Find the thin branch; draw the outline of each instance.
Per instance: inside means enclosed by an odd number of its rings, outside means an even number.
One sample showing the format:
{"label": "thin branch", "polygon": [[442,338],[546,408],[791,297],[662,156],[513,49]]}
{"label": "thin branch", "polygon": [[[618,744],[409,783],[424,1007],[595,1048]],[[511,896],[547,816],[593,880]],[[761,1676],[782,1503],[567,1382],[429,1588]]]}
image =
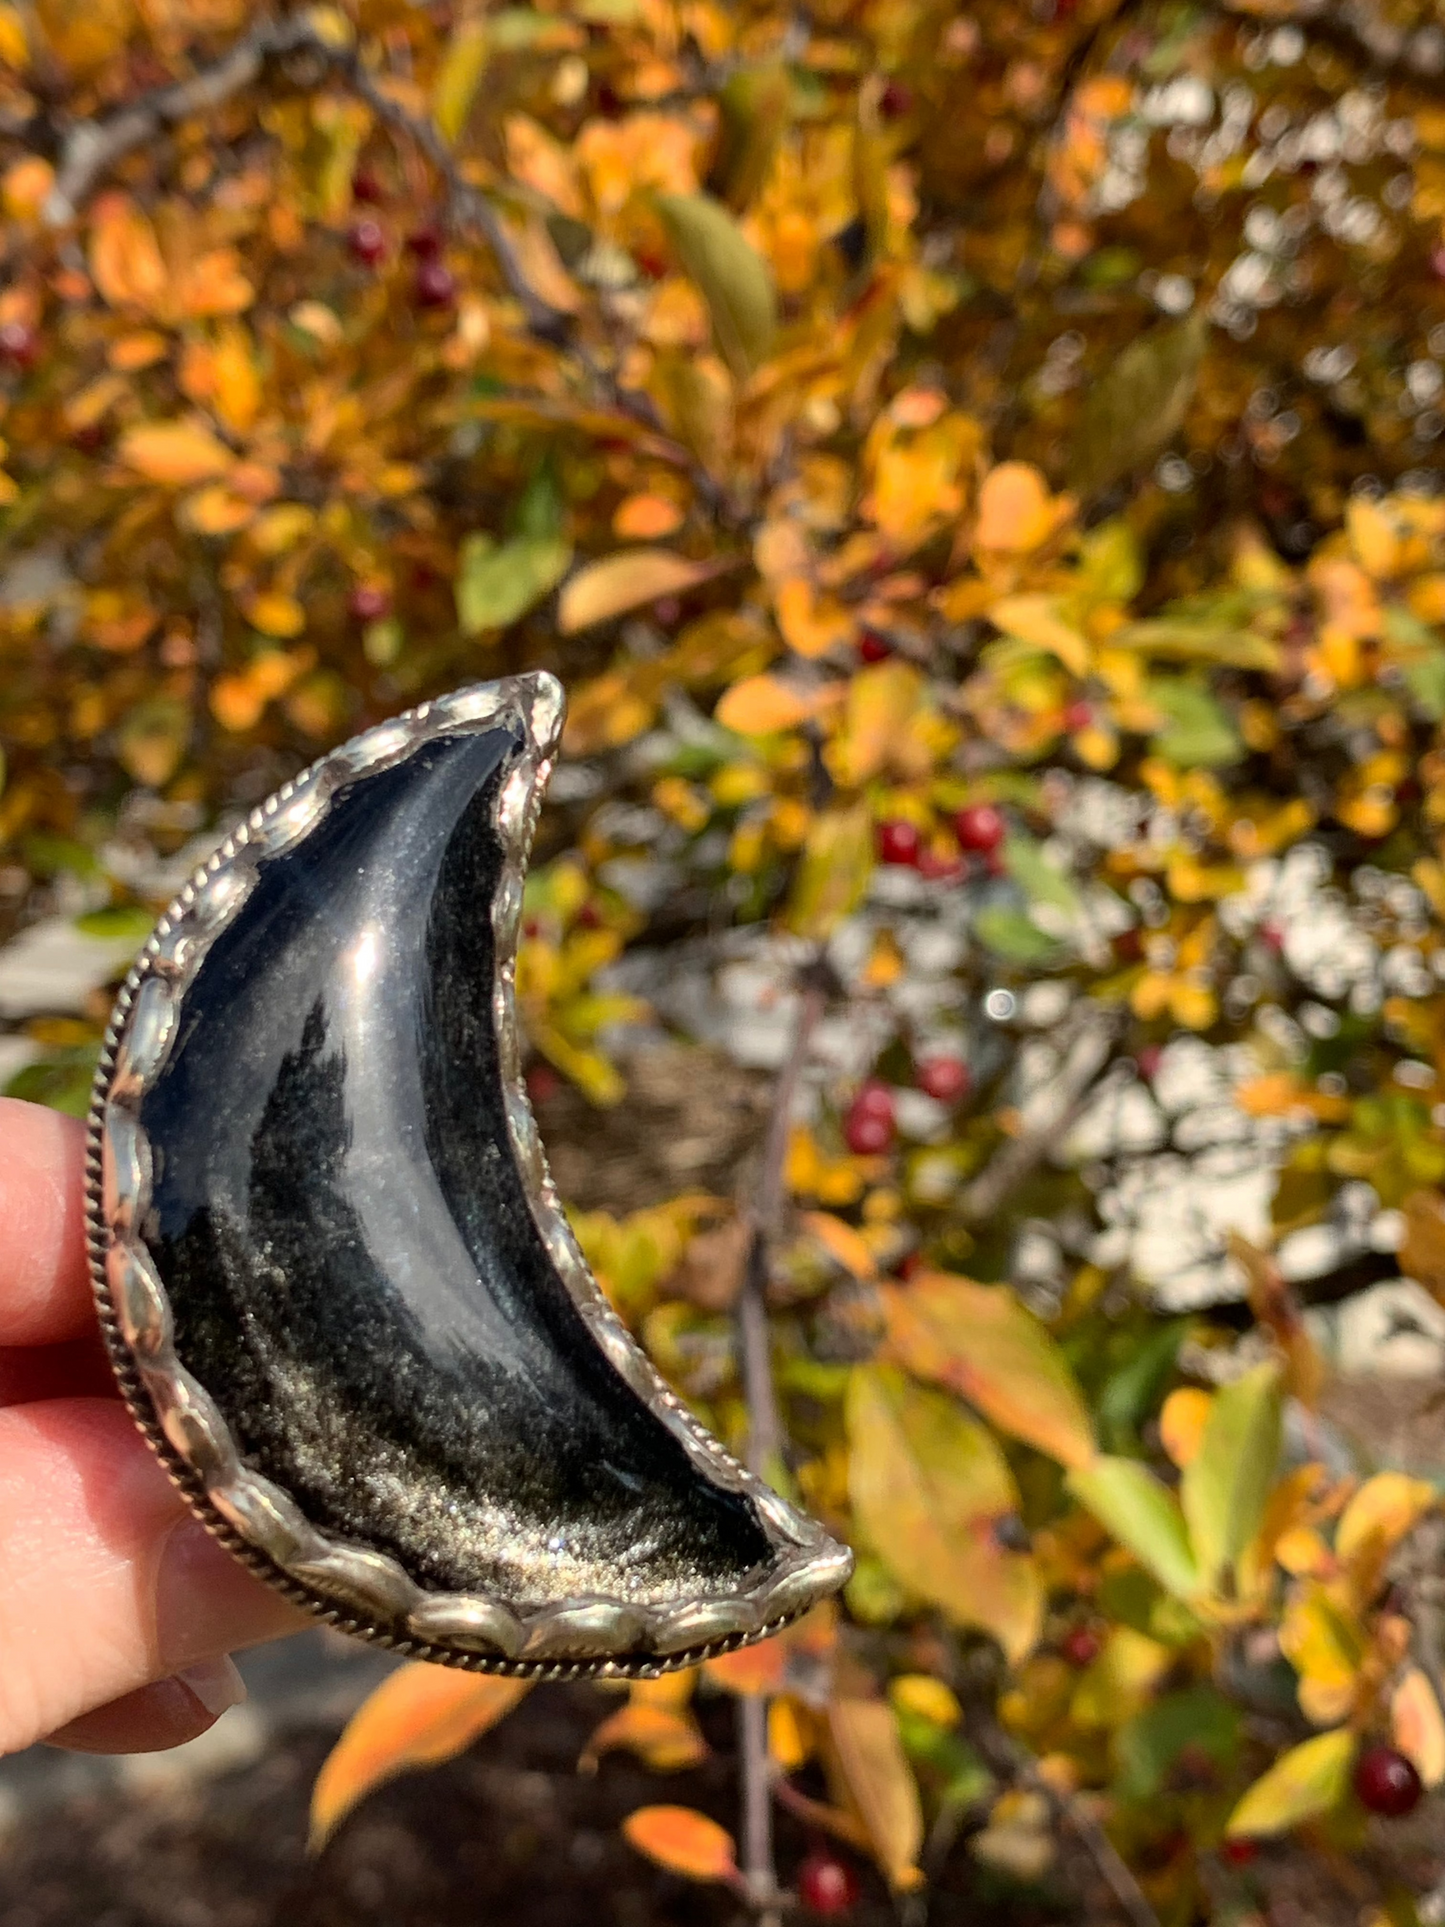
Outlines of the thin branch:
{"label": "thin branch", "polygon": [[1043,1777],[1032,1757],[989,1720],[974,1724],[970,1730],[980,1749],[995,1770],[1044,1799],[1057,1821],[1068,1828],[1087,1852],[1133,1927],[1161,1927],[1158,1917],[1133,1874],[1097,1819],[1076,1797],[1062,1792]]}
{"label": "thin branch", "polygon": [[[783,1432],[773,1379],[766,1295],[770,1244],[779,1227],[784,1201],[784,1170],[794,1101],[826,995],[816,964],[799,973],[799,1002],[790,1051],[775,1085],[753,1213],[753,1237],[737,1313],[740,1361],[749,1422],[747,1463],[761,1477],[781,1455]],[[758,1927],[779,1927],[779,1886],[773,1848],[772,1817],[773,1778],[767,1751],[767,1702],[760,1694],[740,1696],[737,1714],[742,1794],[742,1871],[758,1917]]]}

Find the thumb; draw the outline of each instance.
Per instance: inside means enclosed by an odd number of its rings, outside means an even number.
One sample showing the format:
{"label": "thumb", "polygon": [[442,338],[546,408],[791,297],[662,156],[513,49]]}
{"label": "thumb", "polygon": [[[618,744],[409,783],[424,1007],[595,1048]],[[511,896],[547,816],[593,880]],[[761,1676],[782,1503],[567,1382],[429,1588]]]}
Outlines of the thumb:
{"label": "thumb", "polygon": [[[301,1629],[309,1620],[232,1559],[188,1510],[124,1410],[112,1400],[80,1398],[0,1409],[0,1755],[54,1734],[104,1707],[106,1719],[69,1735],[75,1744],[109,1750],[170,1744],[203,1730],[236,1695],[235,1684],[212,1664],[240,1647]],[[131,1711],[114,1704],[136,1695]]]}

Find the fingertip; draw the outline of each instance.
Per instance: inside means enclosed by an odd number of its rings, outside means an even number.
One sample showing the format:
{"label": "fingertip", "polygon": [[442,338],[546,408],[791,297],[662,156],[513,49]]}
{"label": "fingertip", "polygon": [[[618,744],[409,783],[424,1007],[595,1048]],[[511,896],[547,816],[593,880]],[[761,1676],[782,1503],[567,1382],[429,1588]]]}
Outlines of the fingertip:
{"label": "fingertip", "polygon": [[0,1097],[0,1222],[5,1228],[0,1250],[0,1347],[62,1343],[82,1336],[93,1326],[95,1314],[89,1285],[85,1230],[85,1132],[79,1120],[22,1100]]}
{"label": "fingertip", "polygon": [[202,1736],[232,1707],[245,1701],[246,1689],[234,1662],[225,1657],[200,1663],[176,1675],[141,1688],[81,1716],[47,1737],[46,1744],[60,1749],[99,1754],[123,1754],[167,1751]]}

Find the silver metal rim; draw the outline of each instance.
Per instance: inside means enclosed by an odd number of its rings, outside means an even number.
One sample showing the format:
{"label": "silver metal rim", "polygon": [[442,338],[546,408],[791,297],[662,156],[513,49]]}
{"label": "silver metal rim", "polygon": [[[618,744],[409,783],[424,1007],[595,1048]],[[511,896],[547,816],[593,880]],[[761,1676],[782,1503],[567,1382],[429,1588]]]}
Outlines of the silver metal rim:
{"label": "silver metal rim", "polygon": [[[523,1081],[514,984],[524,876],[540,804],[561,732],[565,700],[556,678],[541,672],[462,689],[369,730],[324,756],[251,812],[166,910],[119,992],[99,1062],[89,1117],[87,1179],[90,1262],[101,1326],[123,1394],[137,1422],[196,1513],[229,1550],[293,1601],[344,1631],[420,1658],[478,1670],[535,1678],[651,1674],[690,1664],[771,1634],[847,1580],[853,1555],[739,1464],[699,1423],[657,1372],[601,1292],[571,1232],[553,1184]],[[426,1593],[393,1558],[318,1531],[280,1487],[244,1464],[219,1407],[175,1355],[170,1300],[140,1233],[150,1202],[150,1153],[138,1118],[141,1100],[165,1065],[185,993],[213,941],[246,901],[262,860],[294,846],[319,825],[339,788],[401,761],[434,738],[511,724],[523,741],[503,780],[496,812],[504,866],[492,910],[497,970],[494,1010],[509,1135],[540,1236],[594,1340],[632,1391],[671,1431],[706,1478],[751,1500],[779,1557],[771,1576],[745,1595],[698,1596],[662,1607],[588,1595],[524,1615],[487,1595]]]}

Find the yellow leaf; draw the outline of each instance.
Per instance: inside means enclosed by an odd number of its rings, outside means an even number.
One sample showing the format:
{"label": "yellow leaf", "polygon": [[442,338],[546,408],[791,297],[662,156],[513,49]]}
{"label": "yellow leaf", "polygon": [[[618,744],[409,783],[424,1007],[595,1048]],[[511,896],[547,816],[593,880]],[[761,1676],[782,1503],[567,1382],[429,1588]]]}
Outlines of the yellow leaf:
{"label": "yellow leaf", "polygon": [[89,264],[92,278],[101,295],[112,306],[132,305],[151,311],[165,299],[168,283],[167,270],[151,223],[128,195],[116,191],[99,196],[92,213]]}
{"label": "yellow leaf", "polygon": [[816,941],[827,937],[863,898],[874,866],[875,842],[872,819],[865,799],[853,804],[819,811],[810,823],[786,912],[786,925],[793,933]]}
{"label": "yellow leaf", "polygon": [[465,19],[455,27],[448,42],[433,89],[431,105],[433,118],[448,144],[455,142],[463,129],[488,62],[489,48],[486,21],[481,18]]}
{"label": "yellow leaf", "polygon": [[974,539],[977,549],[1022,554],[1040,547],[1071,517],[1075,504],[1070,496],[1053,497],[1041,472],[1030,463],[1010,461],[991,468],[981,485]]}
{"label": "yellow leaf", "polygon": [[318,1852],[346,1814],[379,1785],[404,1772],[445,1761],[459,1754],[500,1720],[528,1692],[528,1681],[445,1669],[414,1662],[391,1674],[354,1715],[324,1764],[313,1792],[311,1812],[311,1849]]}
{"label": "yellow leaf", "polygon": [[777,299],[769,268],[722,205],[703,194],[659,195],[657,205],[682,265],[707,302],[718,350],[738,378],[747,377],[769,354],[777,324]]}
{"label": "yellow leaf", "polygon": [[1445,1721],[1438,1698],[1425,1673],[1419,1667],[1412,1667],[1402,1677],[1391,1699],[1391,1722],[1395,1744],[1412,1760],[1427,1788],[1436,1788],[1445,1778]]}
{"label": "yellow leaf", "polygon": [[241,271],[239,255],[234,247],[225,247],[207,253],[181,267],[175,278],[173,297],[175,311],[182,317],[193,319],[234,315],[249,307],[254,299],[254,287]]}
{"label": "yellow leaf", "polygon": [[1164,1403],[1159,1420],[1161,1441],[1167,1454],[1177,1467],[1185,1468],[1197,1454],[1202,1441],[1212,1402],[1212,1394],[1196,1387],[1181,1387],[1172,1392]]}
{"label": "yellow leaf", "polygon": [[127,431],[118,445],[118,457],[153,482],[178,487],[217,479],[233,467],[234,458],[229,450],[202,425],[186,420],[138,426]]}
{"label": "yellow leaf", "polygon": [[1309,1739],[1281,1756],[1244,1796],[1232,1814],[1225,1830],[1228,1838],[1277,1835],[1302,1822],[1325,1815],[1341,1803],[1346,1794],[1355,1748],[1355,1735],[1345,1727]]}
{"label": "yellow leaf", "polygon": [[654,493],[640,493],[628,497],[620,503],[614,515],[612,525],[614,534],[625,540],[653,540],[673,534],[684,521],[684,511],[676,501]]}
{"label": "yellow leaf", "polygon": [[23,73],[29,65],[29,50],[23,15],[16,7],[7,3],[0,6],[0,62],[18,73]]}
{"label": "yellow leaf", "polygon": [[1096,1449],[1089,1412],[1066,1361],[1047,1331],[1006,1286],[983,1286],[950,1274],[922,1273],[904,1287],[885,1287],[883,1293],[891,1353],[915,1375],[930,1379],[967,1398],[995,1425],[1071,1467],[1088,1465]]}
{"label": "yellow leaf", "polygon": [[1345,1717],[1353,1705],[1366,1648],[1365,1634],[1349,1608],[1330,1587],[1312,1582],[1292,1599],[1282,1619],[1279,1634],[1280,1649],[1299,1675],[1298,1696],[1302,1711],[1316,1724],[1331,1724]]}
{"label": "yellow leaf", "polygon": [[695,1810],[681,1806],[659,1805],[637,1809],[623,1821],[621,1830],[630,1845],[669,1871],[697,1881],[730,1881],[738,1875],[733,1837],[715,1822]]}
{"label": "yellow leaf", "polygon": [[1351,1499],[1340,1520],[1335,1539],[1336,1557],[1349,1566],[1365,1560],[1381,1562],[1436,1502],[1434,1489],[1428,1481],[1411,1478],[1401,1472],[1383,1472],[1366,1482]]}
{"label": "yellow leaf", "polygon": [[111,344],[107,357],[109,365],[120,373],[137,372],[163,358],[169,349],[170,343],[166,336],[154,330],[140,330],[120,336]]}
{"label": "yellow leaf", "polygon": [[941,1607],[958,1623],[993,1633],[1015,1663],[1036,1643],[1042,1616],[1042,1588],[1031,1556],[1008,1549],[999,1529],[1017,1516],[1019,1500],[1012,1476],[993,1436],[948,1395],[916,1386],[893,1367],[857,1366],[851,1374],[847,1403],[850,1493],[861,1531],[906,1587]]}
{"label": "yellow leaf", "polygon": [[[6,214],[14,221],[32,222],[38,219],[54,184],[54,168],[40,156],[28,155],[12,163],[5,173],[0,188]],[[3,17],[12,11],[5,7],[0,13],[0,35],[3,35]]]}
{"label": "yellow leaf", "polygon": [[609,556],[582,568],[563,586],[558,603],[558,627],[567,636],[665,596],[680,594],[707,580],[729,564],[693,562],[664,549],[640,548]]}
{"label": "yellow leaf", "polygon": [[937,1678],[927,1674],[906,1674],[895,1677],[889,1684],[889,1695],[895,1707],[946,1729],[953,1729],[963,1721],[963,1711],[956,1697],[949,1687]]}
{"label": "yellow leaf", "polygon": [[203,488],[187,498],[181,509],[180,518],[184,525],[201,534],[214,535],[230,534],[247,525],[256,514],[254,505],[233,493],[223,485],[214,484]]}
{"label": "yellow leaf", "polygon": [[812,1717],[804,1707],[789,1696],[773,1700],[768,1708],[768,1747],[770,1758],[783,1773],[793,1773],[808,1761],[814,1750]]}
{"label": "yellow leaf", "polygon": [[306,626],[306,616],[302,605],[293,597],[269,590],[248,598],[244,605],[244,611],[252,626],[264,634],[279,638],[289,638],[301,634]]}
{"label": "yellow leaf", "polygon": [[1074,676],[1084,677],[1090,670],[1090,649],[1086,637],[1060,614],[1058,598],[1043,594],[1021,594],[1003,598],[990,604],[987,616],[1001,631],[1039,650],[1055,655]]}
{"label": "yellow leaf", "polygon": [[583,1771],[595,1771],[601,1753],[621,1749],[632,1751],[650,1769],[660,1772],[684,1771],[697,1765],[707,1757],[709,1750],[695,1721],[686,1712],[652,1703],[634,1692],[626,1705],[601,1723],[592,1734],[579,1763]]}
{"label": "yellow leaf", "polygon": [[794,727],[816,714],[818,705],[815,693],[802,691],[767,673],[743,679],[727,690],[715,709],[715,719],[721,726],[742,735],[771,734]]}
{"label": "yellow leaf", "polygon": [[899,767],[911,761],[912,742],[908,730],[923,700],[924,684],[919,670],[895,660],[862,670],[850,679],[842,728],[826,757],[837,782],[849,787],[859,787],[890,765],[901,775],[919,777],[929,773],[925,767]]}
{"label": "yellow leaf", "polygon": [[1155,1685],[1167,1671],[1174,1658],[1169,1648],[1126,1626],[1115,1626],[1110,1632],[1103,1650],[1082,1675],[1070,1701],[1070,1717],[1080,1726],[1094,1729],[1118,1727],[1130,1719],[1146,1704]]}
{"label": "yellow leaf", "polygon": [[917,1785],[902,1748],[895,1711],[883,1700],[840,1696],[829,1703],[827,1715],[830,1761],[847,1803],[862,1823],[877,1861],[894,1891],[911,1891],[923,1883],[916,1861],[923,1839],[923,1823]]}
{"label": "yellow leaf", "polygon": [[857,629],[854,617],[834,598],[818,595],[811,583],[800,577],[782,581],[777,591],[775,604],[778,626],[789,646],[806,658],[820,657],[833,648],[851,642]]}

